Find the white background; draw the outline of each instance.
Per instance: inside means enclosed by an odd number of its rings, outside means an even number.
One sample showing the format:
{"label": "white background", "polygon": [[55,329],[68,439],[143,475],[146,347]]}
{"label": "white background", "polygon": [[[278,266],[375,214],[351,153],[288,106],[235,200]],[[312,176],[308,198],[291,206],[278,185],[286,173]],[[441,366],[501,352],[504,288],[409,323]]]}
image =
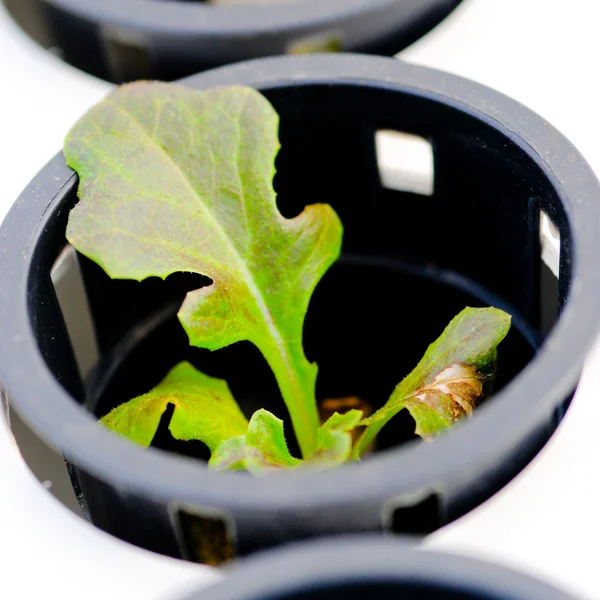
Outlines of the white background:
{"label": "white background", "polygon": [[[598,79],[600,52],[599,10],[597,0],[468,0],[442,25],[401,55],[404,59],[467,76],[502,91],[540,113],[571,139],[598,172],[600,168]],[[586,599],[600,598],[597,543],[600,533],[599,487],[600,437],[595,429],[600,379],[600,349],[590,359],[573,404],[556,435],[530,466],[500,493],[467,516],[430,537],[424,545],[487,557],[541,576]],[[210,569],[150,554],[123,543],[91,527],[54,500],[26,469],[3,423],[0,423],[0,597],[31,598],[42,594],[67,600],[78,598],[83,590],[88,600],[155,600],[173,598],[193,584],[204,584],[219,577]],[[60,147],[66,131],[83,112],[111,89],[109,85],[76,71],[38,47],[17,29],[0,5],[0,164],[9,168],[1,174],[0,217],[4,216],[26,183]]]}

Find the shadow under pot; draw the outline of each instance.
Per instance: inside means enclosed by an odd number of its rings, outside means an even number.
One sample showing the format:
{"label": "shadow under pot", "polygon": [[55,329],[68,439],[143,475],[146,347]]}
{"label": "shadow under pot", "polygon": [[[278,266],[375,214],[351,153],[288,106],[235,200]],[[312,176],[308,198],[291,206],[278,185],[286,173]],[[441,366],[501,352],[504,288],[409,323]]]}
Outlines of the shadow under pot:
{"label": "shadow under pot", "polygon": [[183,274],[140,282],[112,280],[65,244],[67,214],[77,201],[77,179],[60,154],[44,168],[20,197],[2,226],[2,265],[0,271],[0,376],[13,408],[46,443],[67,455],[79,496],[90,519],[101,528],[140,547],[201,562],[221,547],[225,558],[293,540],[345,532],[389,531],[425,534],[466,513],[491,496],[521,470],[550,437],[569,402],[587,352],[600,329],[596,300],[600,293],[599,240],[593,225],[600,222],[600,187],[593,173],[571,144],[541,118],[509,98],[464,79],[390,59],[350,55],[262,59],[205,73],[183,81],[197,90],[225,84],[246,84],[261,90],[279,112],[281,147],[275,182],[280,210],[287,216],[297,215],[307,203],[330,202],[344,223],[343,256],[319,284],[306,319],[305,344],[308,357],[319,364],[318,399],[358,395],[377,409],[455,314],[466,306],[495,305],[513,315],[513,328],[500,347],[497,390],[473,415],[429,444],[413,439],[414,421],[400,414],[382,431],[377,450],[368,459],[319,474],[289,473],[257,479],[245,473],[220,473],[207,470],[205,448],[199,443],[178,444],[159,430],[154,448],[144,450],[98,425],[96,419],[121,402],[151,389],[178,361],[187,360],[206,373],[226,379],[247,415],[262,405],[279,416],[287,414],[271,373],[255,347],[241,343],[215,353],[191,347],[175,316],[187,291],[205,284],[201,278]]}
{"label": "shadow under pot", "polygon": [[575,600],[571,596],[539,580],[514,570],[473,559],[445,553],[411,549],[408,544],[379,538],[360,536],[327,541],[297,543],[287,548],[264,552],[242,562],[239,567],[229,569],[227,579],[190,596],[185,600],[481,600]]}
{"label": "shadow under pot", "polygon": [[459,4],[459,0],[315,0],[4,0],[16,22],[40,43],[55,50],[69,63],[96,76],[115,82],[148,79],[172,80],[204,70],[243,60],[275,55],[341,51],[393,55],[419,39],[440,22]]}

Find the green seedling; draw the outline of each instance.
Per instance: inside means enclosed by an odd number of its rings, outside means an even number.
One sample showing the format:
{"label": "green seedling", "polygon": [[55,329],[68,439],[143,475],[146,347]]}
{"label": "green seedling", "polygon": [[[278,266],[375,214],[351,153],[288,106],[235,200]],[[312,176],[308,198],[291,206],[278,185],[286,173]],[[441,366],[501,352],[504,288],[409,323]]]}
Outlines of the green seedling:
{"label": "green seedling", "polygon": [[186,362],[175,366],[156,388],[115,408],[100,422],[144,447],[150,445],[167,406],[175,405],[169,428],[175,439],[203,441],[211,451],[210,469],[245,469],[257,475],[285,469],[322,470],[362,457],[383,426],[405,407],[415,419],[416,433],[428,440],[471,412],[484,394],[484,383],[494,377],[497,347],[510,328],[510,315],[496,308],[465,308],[428,349],[418,366],[396,387],[386,405],[366,419],[360,409],[334,415],[320,424],[315,392],[317,365],[306,360],[301,334],[313,289],[341,253],[342,225],[331,205],[311,204],[293,219],[283,218],[277,207],[273,183],[278,142],[279,117],[265,97],[251,88],[235,86],[196,91],[177,84],[140,82],[119,87],[83,117],[66,137],[64,152],[68,164],[79,173],[79,202],[70,214],[66,238],[78,251],[98,263],[112,278],[140,280],[184,271],[210,277],[212,284],[188,293],[177,315],[193,346],[215,351],[240,341],[251,341],[260,351],[274,373],[303,456],[294,458],[289,452],[281,419],[262,409],[246,420],[224,381],[207,376]]}

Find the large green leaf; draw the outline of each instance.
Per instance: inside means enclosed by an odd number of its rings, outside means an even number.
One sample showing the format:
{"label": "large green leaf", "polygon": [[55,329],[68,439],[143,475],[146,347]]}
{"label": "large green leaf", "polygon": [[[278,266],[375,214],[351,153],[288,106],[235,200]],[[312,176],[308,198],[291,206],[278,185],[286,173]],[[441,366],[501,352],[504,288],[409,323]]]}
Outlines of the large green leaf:
{"label": "large green leaf", "polygon": [[182,440],[201,440],[213,451],[225,440],[246,433],[248,423],[232,396],[226,383],[222,380],[210,377],[198,371],[187,362],[182,362],[172,369],[158,386],[149,392],[120,405],[101,419],[101,423],[120,434],[145,447],[149,446],[157,430],[161,418],[169,404],[174,405],[174,412],[170,422],[169,429],[174,438]]}
{"label": "large green leaf", "polygon": [[318,420],[315,397],[317,366],[307,361],[302,348],[303,321],[313,289],[341,250],[342,225],[331,206],[314,203],[293,219],[285,219],[277,209],[273,187],[274,160],[279,148],[277,114],[267,100],[254,90],[240,86],[197,91],[175,84],[144,82],[121,86],[83,117],[68,134],[64,148],[67,163],[80,174],[79,202],[70,215],[66,238],[81,252],[101,265],[111,277],[141,280],[151,276],[165,277],[178,270],[210,276],[213,284],[189,293],[178,315],[193,345],[215,350],[241,340],[249,340],[260,349],[273,370],[287,406],[304,456],[316,451]]}
{"label": "large green leaf", "polygon": [[477,400],[483,395],[483,383],[494,375],[496,365],[497,347],[509,331],[511,320],[510,315],[496,308],[466,308],[453,319],[438,339],[429,346],[424,356],[415,368],[395,389],[387,403],[379,410],[359,424],[368,426],[355,446],[354,454],[356,458],[365,451],[385,424],[402,409],[407,408],[416,422],[416,433],[427,439],[445,430],[457,420],[471,413]]}

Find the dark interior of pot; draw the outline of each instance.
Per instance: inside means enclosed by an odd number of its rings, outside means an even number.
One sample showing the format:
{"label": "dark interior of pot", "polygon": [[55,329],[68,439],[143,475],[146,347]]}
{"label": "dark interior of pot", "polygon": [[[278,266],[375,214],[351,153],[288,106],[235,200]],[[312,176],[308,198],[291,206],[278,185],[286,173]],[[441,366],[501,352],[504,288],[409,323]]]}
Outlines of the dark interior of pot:
{"label": "dark interior of pot", "polygon": [[327,588],[283,596],[279,600],[362,600],[366,598],[370,600],[397,600],[402,597],[412,600],[510,600],[475,594],[463,591],[458,591],[426,585],[417,585],[390,583],[369,583],[364,585],[346,586],[340,586],[336,588]]}
{"label": "dark interior of pot", "polygon": [[[499,348],[498,391],[527,365],[556,319],[569,285],[569,232],[562,205],[538,165],[509,138],[474,117],[435,100],[380,88],[307,84],[272,88],[265,92],[281,116],[281,145],[275,182],[281,212],[291,218],[310,203],[331,203],[344,223],[343,257],[324,277],[312,299],[304,330],[307,357],[319,364],[318,400],[356,396],[376,409],[383,405],[397,383],[411,370],[454,315],[467,306],[497,306],[513,316],[513,329]],[[256,348],[245,342],[214,352],[191,347],[175,315],[186,293],[209,281],[191,274],[175,274],[164,281],[154,278],[142,282],[110,280],[98,266],[80,256],[79,262],[94,325],[73,344],[80,368],[86,375],[83,387],[63,370],[61,338],[42,313],[52,306],[31,302],[32,321],[47,361],[71,393],[99,417],[128,399],[152,389],[176,363],[186,359],[208,374],[226,379],[247,416],[262,406],[285,420],[288,440],[295,439],[273,375]],[[409,415],[400,414],[381,432],[377,448],[381,451],[413,439],[414,423]],[[175,442],[168,433],[166,414],[153,445],[206,460],[207,448],[200,442]],[[73,314],[81,321],[87,306],[68,293],[70,309],[61,301],[71,339],[75,341]],[[64,244],[67,209],[56,212],[58,234],[48,240],[56,257]],[[81,355],[97,344],[100,360],[82,368]],[[556,237],[554,254],[546,248],[553,240],[544,239],[540,222]],[[57,293],[64,271],[55,263],[53,273]],[[65,209],[77,202],[73,188],[65,199]],[[413,164],[417,154],[426,158],[418,165]],[[559,272],[558,282],[550,271]]]}
{"label": "dark interior of pot", "polygon": [[[511,597],[492,595],[465,590],[453,585],[447,587],[433,583],[395,582],[372,582],[334,585],[299,591],[260,597],[260,600],[394,600],[511,600]],[[247,600],[258,600],[257,596],[249,595]]]}

